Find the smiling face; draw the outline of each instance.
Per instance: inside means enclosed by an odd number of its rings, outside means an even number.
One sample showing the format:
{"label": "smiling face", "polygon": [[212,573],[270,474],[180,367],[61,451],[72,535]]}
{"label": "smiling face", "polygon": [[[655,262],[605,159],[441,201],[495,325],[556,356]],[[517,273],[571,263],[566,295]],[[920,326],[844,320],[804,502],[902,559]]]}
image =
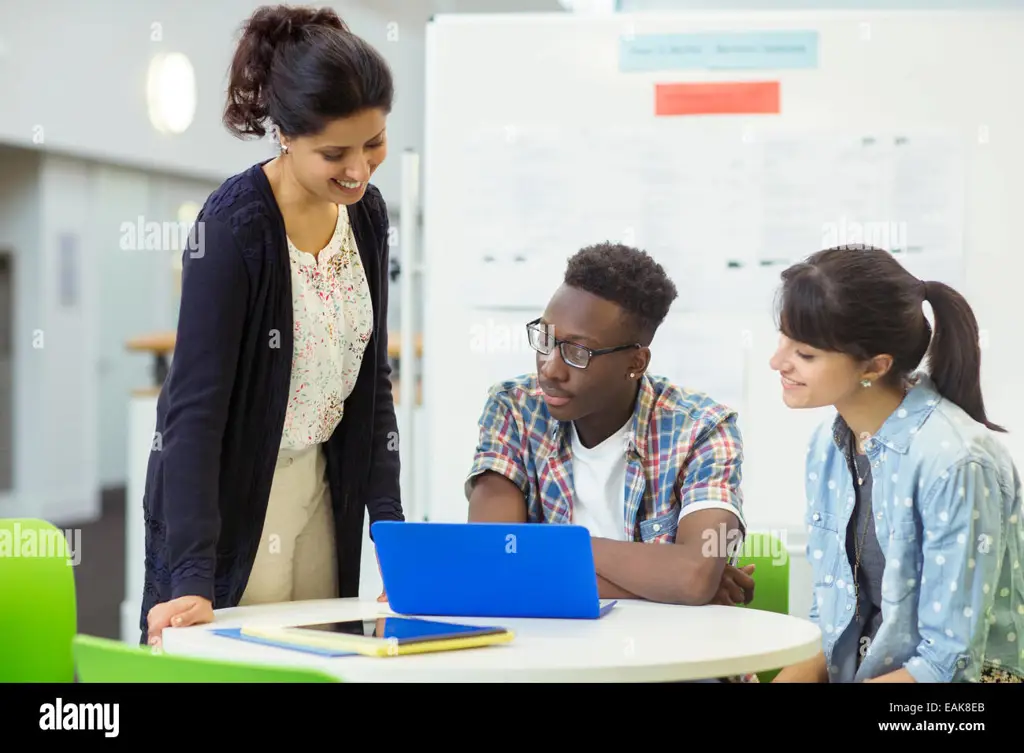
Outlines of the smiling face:
{"label": "smiling face", "polygon": [[[592,357],[584,370],[566,364],[557,346],[549,356],[537,352],[536,361],[539,382],[552,416],[558,420],[575,421],[610,409],[615,410],[630,396],[646,363],[646,349],[629,349]],[[582,290],[564,285],[556,291],[539,322],[547,333],[560,340],[566,340],[594,350],[630,344],[636,340],[636,334],[628,330],[621,308],[616,304]]]}
{"label": "smiling face", "polygon": [[363,197],[370,178],[387,156],[386,125],[386,114],[380,109],[369,109],[349,117],[330,121],[319,134],[290,139],[282,136],[282,145],[288,147],[288,162],[296,182],[312,195],[326,202],[347,205],[357,202]]}
{"label": "smiling face", "polygon": [[780,374],[783,400],[788,407],[796,409],[806,409],[842,404],[861,390],[860,380],[865,377],[865,370],[862,365],[848,355],[822,350],[795,341],[781,334],[778,347],[770,361],[771,368]]}

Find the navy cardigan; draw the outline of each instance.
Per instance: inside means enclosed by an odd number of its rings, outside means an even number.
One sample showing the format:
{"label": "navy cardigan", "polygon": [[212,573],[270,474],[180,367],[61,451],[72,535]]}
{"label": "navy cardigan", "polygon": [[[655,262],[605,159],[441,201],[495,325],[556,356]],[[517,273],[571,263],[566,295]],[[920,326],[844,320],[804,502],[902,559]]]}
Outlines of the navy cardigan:
{"label": "navy cardigan", "polygon": [[[143,498],[145,529],[145,576],[140,625],[145,643],[148,611],[156,604],[189,594],[210,599],[215,609],[236,606],[244,592],[257,552],[282,435],[290,383],[293,343],[291,277],[284,222],[260,163],[225,181],[207,200],[196,221],[204,224],[201,247],[183,252],[181,303],[174,356],[158,399],[156,424]],[[375,326],[342,422],[325,445],[327,472],[335,522],[340,597],[358,596],[365,507],[372,520],[403,520],[399,483],[400,463],[387,347],[389,247],[387,209],[378,189],[370,184],[361,200],[347,209],[370,288]]]}

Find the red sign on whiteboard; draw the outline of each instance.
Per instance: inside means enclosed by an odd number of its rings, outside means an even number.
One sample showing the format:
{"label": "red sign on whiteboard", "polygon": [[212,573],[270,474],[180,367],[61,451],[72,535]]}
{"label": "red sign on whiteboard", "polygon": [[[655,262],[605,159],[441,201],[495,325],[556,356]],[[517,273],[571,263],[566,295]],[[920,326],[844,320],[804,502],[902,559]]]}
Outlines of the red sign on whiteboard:
{"label": "red sign on whiteboard", "polygon": [[657,84],[655,88],[655,114],[659,116],[727,114],[778,114],[780,110],[780,84],[776,81],[766,82],[730,82]]}

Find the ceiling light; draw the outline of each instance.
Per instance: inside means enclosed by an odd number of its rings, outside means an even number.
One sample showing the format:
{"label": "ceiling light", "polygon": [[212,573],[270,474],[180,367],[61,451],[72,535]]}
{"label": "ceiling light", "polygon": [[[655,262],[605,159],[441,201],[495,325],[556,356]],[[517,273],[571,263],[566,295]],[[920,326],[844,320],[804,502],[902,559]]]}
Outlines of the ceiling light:
{"label": "ceiling light", "polygon": [[191,125],[196,109],[196,83],[194,69],[188,58],[183,53],[162,53],[155,56],[150,63],[147,85],[147,97],[149,117],[154,127],[161,133],[174,134],[181,134]]}

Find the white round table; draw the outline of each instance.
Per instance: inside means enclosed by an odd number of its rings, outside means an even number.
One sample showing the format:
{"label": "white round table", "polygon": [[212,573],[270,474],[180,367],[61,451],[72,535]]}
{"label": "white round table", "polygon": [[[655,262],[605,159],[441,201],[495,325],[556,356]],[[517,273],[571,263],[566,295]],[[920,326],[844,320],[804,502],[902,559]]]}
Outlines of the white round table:
{"label": "white round table", "polygon": [[257,644],[213,634],[211,629],[250,626],[277,627],[395,615],[386,604],[356,598],[276,604],[218,610],[213,624],[165,629],[162,649],[167,654],[246,662],[317,668],[348,682],[654,682],[698,680],[771,670],[813,657],[820,649],[821,633],[813,623],[795,617],[750,609],[717,606],[685,607],[630,600],[619,601],[609,614],[599,620],[566,620],[423,617],[427,619],[475,625],[499,625],[515,631],[515,639],[509,644],[431,654],[376,658],[351,656],[330,658]]}

